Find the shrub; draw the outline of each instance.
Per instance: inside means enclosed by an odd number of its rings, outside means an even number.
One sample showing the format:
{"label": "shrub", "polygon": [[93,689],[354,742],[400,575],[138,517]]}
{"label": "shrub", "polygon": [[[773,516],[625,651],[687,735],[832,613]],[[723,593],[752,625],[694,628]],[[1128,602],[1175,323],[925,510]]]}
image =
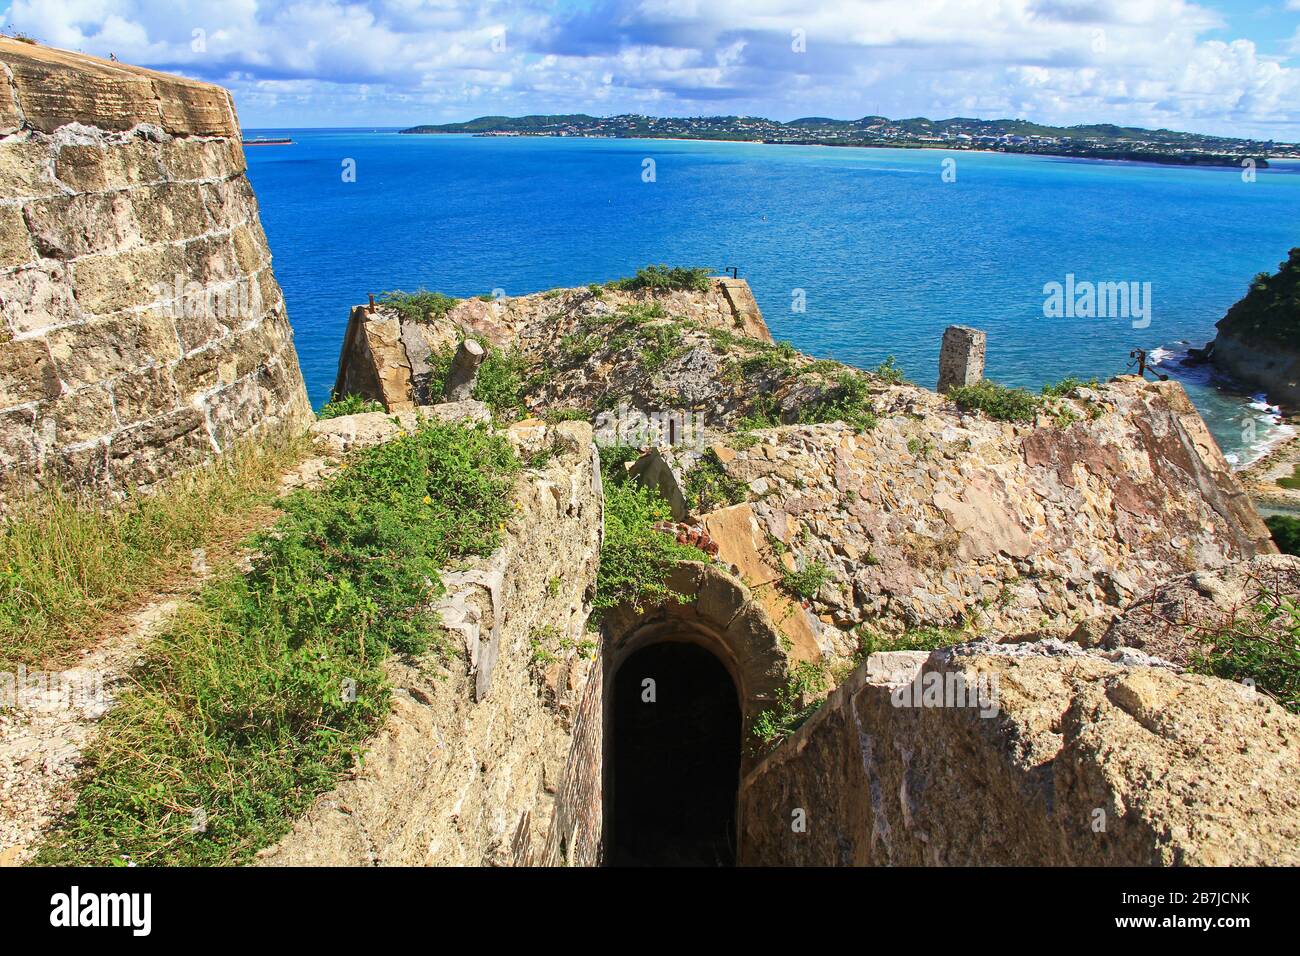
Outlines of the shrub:
{"label": "shrub", "polygon": [[[106,717],[89,761],[74,810],[58,824],[38,858],[44,864],[224,865],[246,862],[257,849],[280,838],[317,795],[333,786],[387,713],[389,691],[381,664],[389,651],[419,652],[440,632],[432,603],[441,592],[439,569],[457,558],[488,553],[499,544],[519,464],[506,441],[481,429],[428,423],[417,432],[364,452],[328,486],[286,498],[284,519],[253,542],[258,555],[248,575],[227,575],[206,588],[197,603],[179,614],[151,646],[132,689]],[[196,811],[202,811],[205,828],[192,827]]]}
{"label": "shrub", "polygon": [[1191,658],[1190,666],[1193,671],[1234,681],[1251,681],[1256,689],[1271,696],[1292,713],[1300,713],[1300,605],[1294,596],[1266,593],[1248,613],[1198,636],[1200,648]]}
{"label": "shrub", "polygon": [[687,291],[708,291],[710,269],[695,267],[669,267],[665,265],[649,265],[638,270],[635,276],[617,280],[613,283],[616,288],[629,291],[643,290],[660,291],[682,290]]}
{"label": "shrub", "polygon": [[1300,555],[1300,518],[1278,515],[1265,518],[1265,523],[1272,535],[1274,541],[1280,551],[1286,554]]}
{"label": "shrub", "polygon": [[1300,464],[1293,466],[1293,474],[1279,479],[1276,482],[1278,486],[1291,490],[1300,490]]}
{"label": "shrub", "polygon": [[671,520],[671,511],[666,501],[657,493],[627,478],[620,466],[627,453],[618,446],[601,449],[602,465],[605,470],[605,535],[601,546],[596,595],[593,601],[593,618],[599,619],[601,612],[625,603],[638,610],[655,604],[671,594],[664,582],[673,564],[681,560],[708,561],[707,556],[697,548],[679,543],[674,536],[654,529],[654,524]]}
{"label": "shrub", "polygon": [[702,513],[712,511],[721,507],[738,504],[746,500],[749,490],[746,482],[728,475],[716,453],[710,448],[687,475],[684,489],[687,499],[695,504],[693,510]]}
{"label": "shrub", "polygon": [[782,586],[786,591],[803,600],[811,600],[830,578],[830,569],[825,565],[819,562],[811,562],[801,569],[797,570],[787,570],[783,573],[781,581]]}
{"label": "shrub", "polygon": [[906,381],[903,371],[897,363],[895,356],[889,355],[872,373],[886,383],[893,385],[902,384]]}
{"label": "shrub", "polygon": [[817,423],[840,421],[860,432],[875,428],[877,417],[869,399],[867,381],[861,376],[846,369],[835,376],[833,388],[819,400],[801,410],[800,421],[804,423]]}
{"label": "shrub", "polygon": [[408,293],[398,290],[383,293],[379,298],[380,304],[399,313],[401,317],[410,321],[426,323],[444,317],[460,300],[440,293],[420,289],[413,293]]}
{"label": "shrub", "polygon": [[993,419],[1011,422],[1032,422],[1042,403],[1041,398],[1024,389],[1004,386],[988,380],[984,380],[974,385],[954,387],[947,395],[965,412],[978,411]]}
{"label": "shrub", "polygon": [[358,394],[350,394],[341,398],[334,398],[320,409],[317,415],[318,420],[324,420],[356,414],[385,411],[385,406],[380,402],[368,399]]}

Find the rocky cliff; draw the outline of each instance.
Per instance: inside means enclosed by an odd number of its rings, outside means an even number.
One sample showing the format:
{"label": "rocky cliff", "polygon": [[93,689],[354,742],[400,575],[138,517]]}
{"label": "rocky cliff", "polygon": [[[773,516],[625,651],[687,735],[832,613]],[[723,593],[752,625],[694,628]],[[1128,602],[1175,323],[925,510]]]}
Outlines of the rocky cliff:
{"label": "rocky cliff", "polygon": [[1210,361],[1243,382],[1262,388],[1272,401],[1292,411],[1300,410],[1300,305],[1297,301],[1297,293],[1300,289],[1300,249],[1293,249],[1275,274],[1262,273],[1256,276],[1245,296],[1230,308],[1217,325],[1216,337],[1207,350]]}
{"label": "rocky cliff", "polygon": [[148,484],[219,452],[239,436],[277,424],[304,426],[311,416],[283,302],[245,168],[239,126],[229,94],[219,87],[0,37],[0,402],[0,494],[36,482],[60,481],[118,492]]}

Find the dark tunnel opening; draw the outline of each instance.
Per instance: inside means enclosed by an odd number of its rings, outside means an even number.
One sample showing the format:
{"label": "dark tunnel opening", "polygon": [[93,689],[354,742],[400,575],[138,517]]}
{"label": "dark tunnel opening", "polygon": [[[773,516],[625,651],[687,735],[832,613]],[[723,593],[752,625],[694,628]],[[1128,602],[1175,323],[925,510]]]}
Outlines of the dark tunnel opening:
{"label": "dark tunnel opening", "polygon": [[659,643],[635,651],[623,663],[615,676],[612,709],[612,785],[607,793],[612,831],[606,861],[615,866],[727,866],[736,864],[736,801],[740,763],[741,715],[736,689],[728,672],[714,655],[692,643]]}

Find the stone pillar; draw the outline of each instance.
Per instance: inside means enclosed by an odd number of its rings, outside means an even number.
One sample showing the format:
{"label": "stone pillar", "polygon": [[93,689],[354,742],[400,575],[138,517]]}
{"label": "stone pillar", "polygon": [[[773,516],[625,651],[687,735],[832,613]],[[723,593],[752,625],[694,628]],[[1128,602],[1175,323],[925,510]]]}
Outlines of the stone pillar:
{"label": "stone pillar", "polygon": [[486,352],[480,343],[473,339],[465,339],[460,345],[453,358],[445,385],[445,400],[451,402],[470,399],[479,368],[486,356]]}
{"label": "stone pillar", "polygon": [[983,378],[986,347],[986,333],[980,330],[960,325],[953,325],[946,328],[943,336],[939,364],[939,376],[937,390],[944,394],[955,387],[977,384]]}

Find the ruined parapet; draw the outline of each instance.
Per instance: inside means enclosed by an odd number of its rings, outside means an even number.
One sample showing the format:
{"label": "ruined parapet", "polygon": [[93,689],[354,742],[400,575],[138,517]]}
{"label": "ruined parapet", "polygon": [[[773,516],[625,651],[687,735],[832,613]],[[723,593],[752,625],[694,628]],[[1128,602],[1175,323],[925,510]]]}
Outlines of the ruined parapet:
{"label": "ruined parapet", "polygon": [[974,385],[983,379],[987,337],[985,332],[967,326],[953,325],[945,329],[942,340],[939,363],[938,393],[946,393],[954,387]]}
{"label": "ruined parapet", "polygon": [[274,424],[305,427],[311,416],[282,298],[245,170],[240,131],[230,95],[220,87],[0,37],[0,284],[0,495],[34,483],[58,480],[118,493],[156,481],[225,449],[236,438]]}
{"label": "ruined parapet", "polygon": [[1048,410],[1034,423],[1012,424],[961,411],[935,393],[900,385],[880,397],[876,427],[858,432],[838,422],[758,430],[743,447],[719,450],[719,464],[729,480],[748,487],[758,525],[802,567],[825,567],[825,582],[810,602],[823,639],[833,644],[836,658],[851,655],[856,647],[855,628],[865,623],[893,632],[914,628],[981,628],[1021,634],[1050,626],[1064,636],[1081,620],[1126,604],[1161,581],[1190,570],[1217,568],[1273,550],[1268,533],[1182,389],[1176,382],[1151,383],[1131,377],[1073,392],[1058,405],[1066,425]]}
{"label": "ruined parapet", "polygon": [[527,355],[538,356],[575,331],[585,321],[607,317],[626,307],[658,305],[668,317],[686,321],[701,329],[717,330],[771,344],[772,339],[748,284],[742,279],[712,278],[706,290],[630,291],[601,287],[555,289],[523,296],[480,297],[462,300],[439,317],[416,321],[384,305],[353,307],[344,337],[334,392],[338,396],[355,394],[384,403],[390,409],[403,409],[441,400],[444,394],[432,387],[433,356],[450,352],[468,336],[498,348],[517,348]]}
{"label": "ruined parapet", "polygon": [[[1093,652],[1048,640],[1037,644],[961,646],[925,654],[874,655],[834,692],[820,711],[744,778],[740,788],[740,863],[750,865],[1128,865],[1295,865],[1300,862],[1300,795],[1293,782],[1300,767],[1300,719],[1250,687],[1178,672],[1135,651]],[[791,827],[794,812],[802,810],[803,830]]]}

